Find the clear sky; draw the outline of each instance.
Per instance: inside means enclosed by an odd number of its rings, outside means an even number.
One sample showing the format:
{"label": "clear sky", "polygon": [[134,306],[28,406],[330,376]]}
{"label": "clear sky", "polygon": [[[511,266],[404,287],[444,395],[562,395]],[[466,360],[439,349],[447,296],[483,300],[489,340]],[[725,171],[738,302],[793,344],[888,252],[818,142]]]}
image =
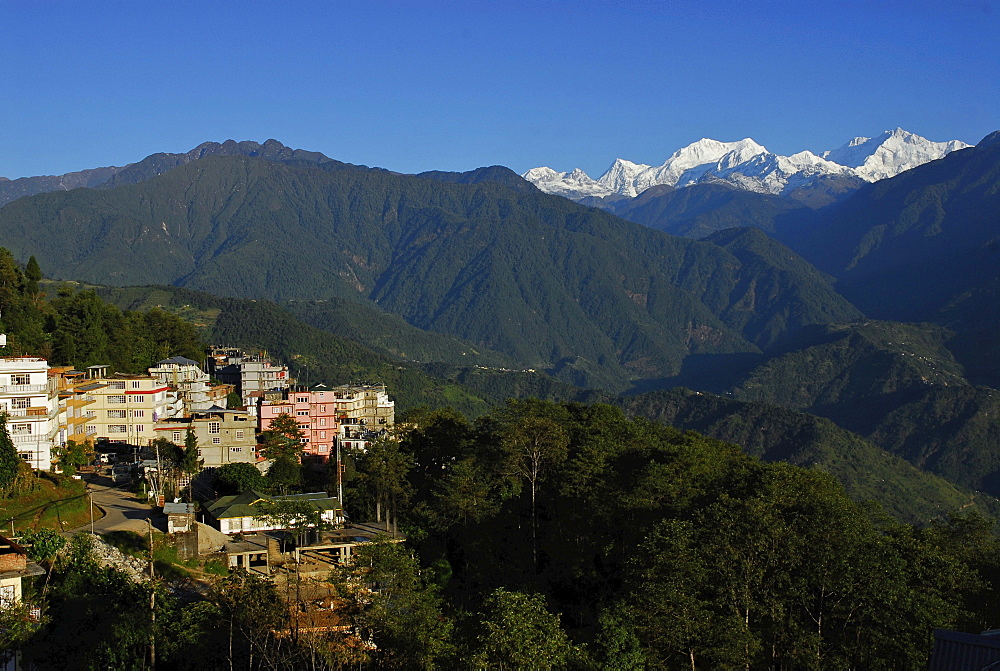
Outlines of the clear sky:
{"label": "clear sky", "polygon": [[0,0],[0,175],[12,178],[133,162],[155,152],[183,152],[206,140],[275,138],[292,147],[320,151],[336,159],[406,172],[467,169],[501,163],[519,172],[544,164],[563,171],[579,166],[596,178],[617,157],[657,165],[675,150],[704,136],[726,141],[751,137],[778,154],[835,148],[858,134],[868,136],[899,126],[935,141],[958,139],[973,143],[1000,127],[1000,1],[956,2],[828,1],[556,2],[459,2],[134,0],[106,1]]}

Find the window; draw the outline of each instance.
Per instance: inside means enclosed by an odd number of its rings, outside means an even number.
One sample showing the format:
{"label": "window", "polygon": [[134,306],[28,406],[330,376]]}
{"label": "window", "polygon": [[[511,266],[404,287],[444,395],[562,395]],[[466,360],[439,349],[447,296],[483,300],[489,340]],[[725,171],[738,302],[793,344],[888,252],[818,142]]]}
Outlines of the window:
{"label": "window", "polygon": [[6,585],[0,586],[0,605],[10,606],[14,604],[16,600],[16,593],[15,586],[11,584],[12,585]]}
{"label": "window", "polygon": [[299,410],[296,412],[297,416],[307,416],[309,415],[309,411],[307,410]]}
{"label": "window", "polygon": [[175,443],[179,443],[182,439],[182,432],[180,431],[173,431],[172,434],[172,441]]}
{"label": "window", "polygon": [[21,423],[19,424],[10,424],[10,435],[31,435],[31,425],[26,423]]}
{"label": "window", "polygon": [[325,453],[328,452],[328,446],[324,444],[322,444],[317,446],[317,451],[321,453]]}
{"label": "window", "polygon": [[145,410],[131,410],[131,417],[136,418],[144,418],[145,414]]}
{"label": "window", "polygon": [[136,433],[140,433],[144,432],[144,425],[135,425],[135,429]]}
{"label": "window", "polygon": [[144,398],[140,395],[136,394],[133,394],[129,396],[129,402],[136,403],[142,403]]}
{"label": "window", "polygon": [[305,444],[309,442],[309,439],[304,437],[299,439],[301,444]]}
{"label": "window", "polygon": [[212,439],[212,443],[216,445],[221,444],[221,437],[219,436],[214,436]]}
{"label": "window", "polygon": [[298,425],[300,429],[306,431],[310,428],[308,423],[300,423]]}
{"label": "window", "polygon": [[19,456],[24,460],[28,462],[34,461],[33,460],[33,452],[26,452],[22,453],[19,453]]}
{"label": "window", "polygon": [[30,407],[30,398],[25,397],[21,398],[14,398],[10,399],[10,403],[11,409],[18,409],[22,410],[26,409]]}
{"label": "window", "polygon": [[110,389],[123,390],[125,389],[125,380],[119,380],[117,381],[109,381],[108,386]]}
{"label": "window", "polygon": [[127,402],[127,397],[124,395],[110,395],[106,398],[108,399],[108,403],[113,404],[123,404]]}
{"label": "window", "polygon": [[321,431],[319,432],[319,436],[321,439],[325,439],[326,437],[326,431]]}
{"label": "window", "polygon": [[242,452],[243,448],[241,447],[230,447],[230,452],[233,453],[238,453]]}
{"label": "window", "polygon": [[208,434],[219,434],[221,431],[221,422],[208,422]]}
{"label": "window", "polygon": [[326,411],[326,407],[325,405],[321,405],[320,407],[320,411],[321,413],[325,413]]}
{"label": "window", "polygon": [[202,449],[200,448],[198,448],[197,452],[199,457],[202,456]]}
{"label": "window", "polygon": [[298,403],[307,403],[309,402],[309,398],[307,397],[298,397],[297,400]]}
{"label": "window", "polygon": [[108,425],[108,433],[126,433],[127,429],[126,425]]}
{"label": "window", "polygon": [[141,382],[137,380],[133,380],[131,385],[132,389],[140,389],[141,387]]}
{"label": "window", "polygon": [[126,419],[126,410],[122,409],[123,410],[107,410],[107,419]]}
{"label": "window", "polygon": [[235,433],[235,436],[237,440],[243,440],[245,435],[243,429],[237,429]]}
{"label": "window", "polygon": [[16,374],[11,374],[11,385],[30,385],[30,374],[22,374],[18,373]]}
{"label": "window", "polygon": [[322,418],[322,416],[319,420],[319,425],[322,426],[326,426],[326,418]]}

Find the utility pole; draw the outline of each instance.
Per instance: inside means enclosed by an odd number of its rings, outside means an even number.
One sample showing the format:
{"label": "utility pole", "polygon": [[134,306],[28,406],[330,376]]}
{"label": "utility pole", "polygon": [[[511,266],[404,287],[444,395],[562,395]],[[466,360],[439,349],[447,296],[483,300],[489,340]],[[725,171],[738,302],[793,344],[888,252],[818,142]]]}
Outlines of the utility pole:
{"label": "utility pole", "polygon": [[149,552],[150,596],[151,623],[150,638],[150,649],[151,669],[155,670],[155,627],[156,623],[155,610],[155,596],[153,542],[152,526],[149,518],[146,518],[149,537]]}
{"label": "utility pole", "polygon": [[336,458],[337,480],[337,490],[338,502],[343,512],[344,505],[343,498],[342,477],[341,446],[339,437],[334,439],[336,447]]}

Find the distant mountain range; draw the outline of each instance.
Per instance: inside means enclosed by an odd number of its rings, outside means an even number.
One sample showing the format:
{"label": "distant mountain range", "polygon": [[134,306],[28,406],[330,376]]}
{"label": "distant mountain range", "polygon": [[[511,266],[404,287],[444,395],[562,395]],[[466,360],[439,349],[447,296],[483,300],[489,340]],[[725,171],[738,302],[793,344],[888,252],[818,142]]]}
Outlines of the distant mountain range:
{"label": "distant mountain range", "polygon": [[545,192],[577,200],[598,198],[613,201],[621,197],[632,198],[655,186],[682,188],[698,184],[725,184],[753,192],[791,197],[804,202],[809,200],[811,192],[818,189],[830,193],[849,191],[867,183],[887,178],[969,146],[961,141],[934,142],[898,128],[873,138],[856,137],[840,148],[816,153],[804,151],[788,156],[776,155],[749,138],[733,142],[702,139],[676,151],[660,167],[640,164],[618,158],[605,173],[595,180],[579,169],[561,173],[545,166],[526,171],[522,176]]}
{"label": "distant mountain range", "polygon": [[156,153],[132,164],[96,168],[57,176],[36,176],[13,179],[0,178],[0,206],[17,199],[26,196],[57,191],[66,191],[82,187],[93,188],[112,188],[126,184],[135,184],[177,167],[211,156],[238,156],[259,157],[269,161],[290,164],[304,164],[358,167],[336,161],[316,152],[289,148],[276,140],[270,139],[261,144],[253,141],[204,142],[188,152],[180,153]]}

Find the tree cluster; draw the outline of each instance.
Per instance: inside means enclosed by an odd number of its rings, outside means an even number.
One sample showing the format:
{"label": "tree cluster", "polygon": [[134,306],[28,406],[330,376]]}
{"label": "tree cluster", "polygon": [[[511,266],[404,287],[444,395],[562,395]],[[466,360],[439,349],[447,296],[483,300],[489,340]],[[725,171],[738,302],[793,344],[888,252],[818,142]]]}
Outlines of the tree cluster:
{"label": "tree cluster", "polygon": [[68,285],[59,288],[55,297],[48,297],[40,285],[41,272],[33,256],[23,270],[7,249],[0,248],[0,331],[8,335],[8,354],[41,356],[54,365],[71,365],[82,369],[89,365],[108,364],[115,372],[142,373],[156,361],[176,355],[200,360],[204,348],[193,326],[174,315],[156,307],[144,312],[123,311],[102,299],[92,290],[76,290]]}

